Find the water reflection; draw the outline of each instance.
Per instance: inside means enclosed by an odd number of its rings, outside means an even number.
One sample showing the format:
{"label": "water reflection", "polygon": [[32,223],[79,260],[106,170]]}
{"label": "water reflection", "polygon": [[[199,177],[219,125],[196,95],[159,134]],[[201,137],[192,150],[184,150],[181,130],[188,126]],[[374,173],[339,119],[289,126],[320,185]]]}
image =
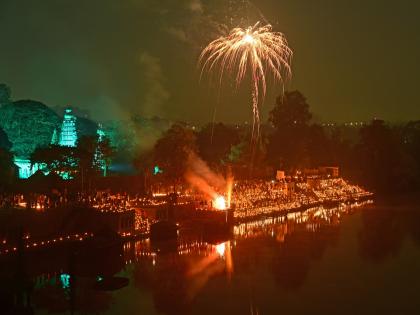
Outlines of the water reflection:
{"label": "water reflection", "polygon": [[167,250],[167,246],[163,251],[160,246],[154,252],[149,240],[144,241],[139,241],[125,247],[128,255],[133,253],[130,249],[135,248],[135,258],[131,257],[133,267],[133,285],[140,290],[148,289],[152,291],[154,304],[157,311],[166,314],[187,314],[191,303],[198,294],[211,278],[223,274],[230,275],[233,269],[232,262],[230,241],[217,244],[209,244],[198,240],[182,243],[172,252]]}
{"label": "water reflection", "polygon": [[360,255],[366,260],[377,263],[382,263],[391,257],[394,257],[398,255],[405,241],[409,238],[420,248],[420,210],[416,204],[401,204],[390,207],[387,205],[380,204],[375,207],[367,209],[362,214],[362,226],[359,233]]}
{"label": "water reflection", "polygon": [[[282,217],[269,218],[236,226],[230,239],[215,243],[204,242],[202,235],[191,229],[182,230],[178,242],[153,243],[148,240],[134,241],[93,253],[87,252],[81,249],[67,248],[51,252],[35,252],[15,257],[21,263],[13,263],[19,275],[15,280],[23,298],[16,299],[18,293],[9,282],[2,298],[8,300],[11,307],[26,305],[44,312],[57,314],[72,313],[92,314],[97,313],[109,313],[114,314],[127,312],[127,298],[122,303],[122,295],[136,297],[131,302],[134,308],[138,300],[148,299],[156,314],[212,314],[216,313],[259,314],[276,314],[291,301],[278,298],[287,296],[298,299],[306,290],[317,296],[319,291],[328,289],[328,284],[314,281],[314,278],[332,274],[334,284],[340,292],[340,274],[329,268],[330,261],[345,257],[341,265],[333,265],[333,268],[347,270],[349,281],[358,281],[358,274],[363,265],[363,272],[373,272],[367,266],[381,264],[400,255],[406,243],[411,241],[419,250],[420,246],[420,212],[410,207],[391,207],[366,205],[360,210],[350,207],[343,207],[330,209],[314,208],[302,213],[292,213]],[[117,274],[130,278],[129,286],[119,291],[102,291],[97,289],[98,276],[110,277]],[[305,307],[303,302],[292,307]],[[397,266],[394,272],[400,272]]]}

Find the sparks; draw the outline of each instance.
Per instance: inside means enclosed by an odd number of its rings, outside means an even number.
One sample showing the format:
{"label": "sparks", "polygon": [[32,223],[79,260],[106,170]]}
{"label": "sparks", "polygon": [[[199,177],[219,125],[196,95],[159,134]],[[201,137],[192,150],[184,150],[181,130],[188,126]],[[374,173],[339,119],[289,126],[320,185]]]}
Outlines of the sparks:
{"label": "sparks", "polygon": [[264,100],[266,92],[266,75],[272,74],[275,80],[282,84],[291,76],[291,65],[292,51],[288,46],[287,40],[283,34],[279,32],[273,32],[271,25],[260,26],[260,22],[245,29],[241,28],[234,28],[229,35],[218,38],[207,45],[202,52],[199,59],[199,64],[201,65],[202,75],[206,71],[212,72],[217,67],[220,72],[220,84],[226,71],[232,73],[236,76],[236,85],[238,86],[244,79],[249,71],[252,81],[252,96],[254,124],[258,134],[260,119],[259,114],[260,94]]}

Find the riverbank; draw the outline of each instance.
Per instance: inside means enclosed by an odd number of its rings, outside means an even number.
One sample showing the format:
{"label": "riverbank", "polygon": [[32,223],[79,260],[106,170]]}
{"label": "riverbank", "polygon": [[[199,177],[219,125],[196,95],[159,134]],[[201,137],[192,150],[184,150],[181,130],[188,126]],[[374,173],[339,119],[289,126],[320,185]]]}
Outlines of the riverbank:
{"label": "riverbank", "polygon": [[355,204],[369,200],[373,199],[374,195],[373,193],[364,192],[366,193],[356,194],[335,199],[327,199],[314,202],[309,202],[305,204],[295,203],[291,202],[289,207],[282,206],[276,205],[272,206],[255,208],[250,211],[246,210],[234,209],[234,224],[238,224],[253,221],[258,220],[265,217],[273,217],[282,215],[286,215],[290,213],[307,211],[305,210],[317,207],[321,207],[330,208],[337,207],[343,204]]}

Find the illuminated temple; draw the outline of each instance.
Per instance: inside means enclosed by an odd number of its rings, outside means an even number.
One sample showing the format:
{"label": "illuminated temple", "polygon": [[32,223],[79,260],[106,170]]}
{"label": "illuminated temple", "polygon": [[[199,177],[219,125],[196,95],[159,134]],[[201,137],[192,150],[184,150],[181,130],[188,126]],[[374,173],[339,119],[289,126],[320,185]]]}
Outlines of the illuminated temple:
{"label": "illuminated temple", "polygon": [[[71,108],[67,108],[65,111],[61,126],[59,133],[55,128],[51,138],[51,144],[56,145],[72,147],[75,147],[78,139],[76,124],[77,120],[76,116],[72,112]],[[41,168],[38,164],[31,165],[30,160],[17,157],[15,157],[14,162],[19,168],[19,178],[24,179],[28,178]]]}
{"label": "illuminated temple", "polygon": [[71,109],[67,108],[65,111],[58,143],[61,146],[75,147],[76,145],[77,140],[76,121],[76,116],[73,115]]}

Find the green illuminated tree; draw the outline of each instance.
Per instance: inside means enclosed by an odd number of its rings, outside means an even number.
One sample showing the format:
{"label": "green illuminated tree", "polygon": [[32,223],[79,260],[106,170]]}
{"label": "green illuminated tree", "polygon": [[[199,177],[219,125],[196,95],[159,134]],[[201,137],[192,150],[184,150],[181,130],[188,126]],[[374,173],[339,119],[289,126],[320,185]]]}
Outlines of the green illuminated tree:
{"label": "green illuminated tree", "polygon": [[74,155],[73,148],[62,146],[54,145],[50,145],[46,147],[39,147],[35,149],[30,156],[31,164],[40,164],[45,171],[52,172],[57,174],[75,171],[75,160]]}
{"label": "green illuminated tree", "polygon": [[12,150],[17,157],[26,158],[38,147],[45,147],[50,144],[54,129],[58,129],[61,121],[57,114],[47,106],[39,102],[28,100],[24,100],[6,104],[0,107],[0,127],[4,129],[13,145]]}
{"label": "green illuminated tree", "polygon": [[10,142],[8,137],[4,130],[0,127],[0,148],[7,149],[5,150],[10,150],[12,146],[12,143]]}
{"label": "green illuminated tree", "polygon": [[115,155],[115,151],[113,147],[111,145],[110,139],[106,137],[105,136],[98,144],[98,159],[102,165],[104,173],[102,174],[106,177],[107,176],[107,172],[110,166]]}

